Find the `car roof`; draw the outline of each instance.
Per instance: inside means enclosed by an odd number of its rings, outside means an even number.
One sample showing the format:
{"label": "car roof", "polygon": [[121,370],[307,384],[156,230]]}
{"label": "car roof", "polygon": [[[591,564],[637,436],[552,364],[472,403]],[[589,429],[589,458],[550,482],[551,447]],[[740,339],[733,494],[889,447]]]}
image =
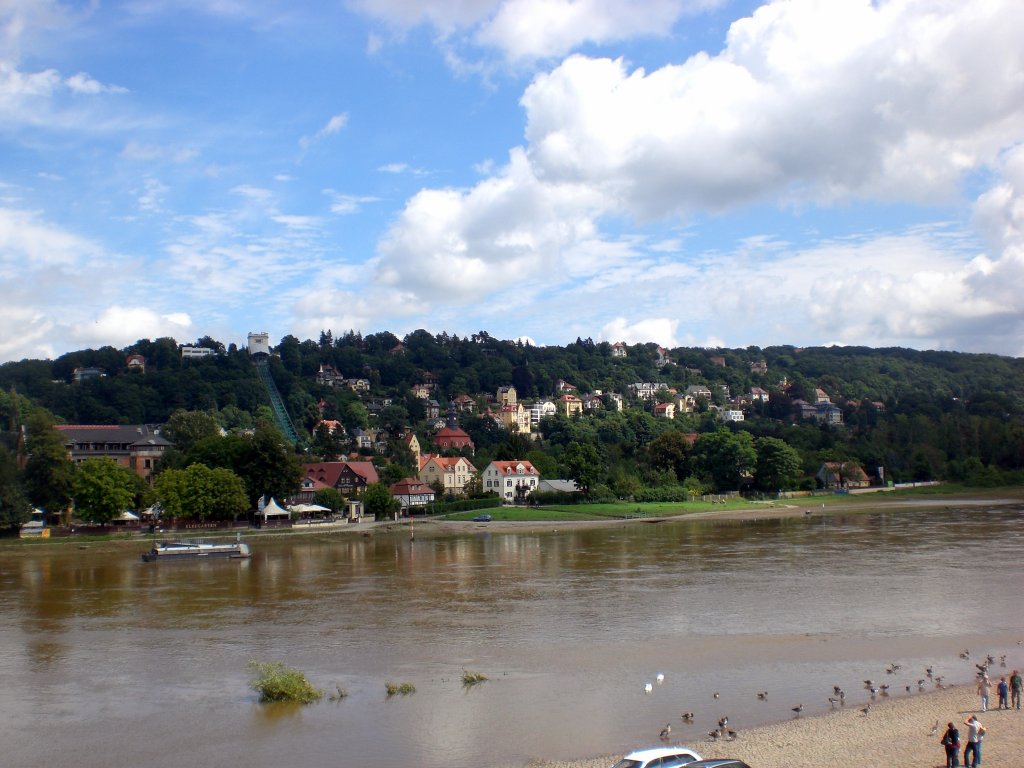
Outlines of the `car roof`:
{"label": "car roof", "polygon": [[701,760],[693,763],[687,764],[686,768],[729,768],[729,766],[740,766],[747,765],[737,758],[714,758]]}
{"label": "car roof", "polygon": [[680,746],[681,747],[660,747],[636,750],[626,755],[624,758],[644,762],[659,757],[671,756],[681,754],[688,754],[697,756],[697,759],[700,759],[696,752],[689,748]]}

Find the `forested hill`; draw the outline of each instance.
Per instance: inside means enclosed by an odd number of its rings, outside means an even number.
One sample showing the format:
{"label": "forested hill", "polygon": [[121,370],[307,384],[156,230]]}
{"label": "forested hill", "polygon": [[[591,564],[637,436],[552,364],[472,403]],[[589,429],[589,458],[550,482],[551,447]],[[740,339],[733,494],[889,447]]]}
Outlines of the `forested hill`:
{"label": "forested hill", "polygon": [[[270,369],[298,429],[310,430],[320,417],[339,420],[348,428],[366,425],[370,411],[388,428],[406,426],[428,435],[423,399],[413,396],[413,385],[432,384],[430,398],[444,406],[449,398],[466,394],[481,402],[504,386],[514,386],[521,401],[558,397],[560,382],[571,384],[577,393],[612,392],[625,396],[626,418],[642,419],[646,427],[607,431],[597,440],[629,443],[613,454],[625,456],[665,429],[706,432],[719,427],[707,406],[723,405],[757,386],[771,394],[770,402],[744,405],[746,422],[730,427],[782,438],[799,449],[809,464],[824,451],[844,453],[863,462],[883,461],[901,474],[942,474],[950,463],[974,457],[1006,471],[1024,467],[1024,360],[993,355],[855,347],[797,348],[786,346],[738,349],[677,348],[663,351],[653,344],[628,345],[622,358],[609,343],[580,339],[564,347],[536,347],[496,339],[483,332],[464,338],[418,330],[401,339],[387,332],[364,336],[351,332],[335,339],[327,331],[316,341],[285,336],[274,349]],[[246,352],[205,337],[197,345],[217,350],[210,358],[184,360],[174,339],[142,340],[121,350],[108,347],[70,353],[51,361],[27,360],[0,365],[0,405],[6,429],[12,420],[12,391],[18,395],[21,409],[41,407],[67,423],[163,423],[176,409],[216,411],[225,427],[244,426],[268,399]],[[640,382],[662,383],[682,393],[690,385],[707,385],[714,394],[692,414],[650,427],[651,405],[630,397],[630,385]],[[797,422],[793,400],[814,401],[818,388],[843,412],[842,427]],[[318,384],[315,376],[325,364],[344,377],[369,381],[369,393]],[[463,424],[484,449],[502,438],[468,417]],[[100,368],[105,376],[74,383],[75,369]],[[145,357],[145,371],[129,370],[125,362],[130,354]],[[389,408],[378,409],[384,398],[392,400]]]}

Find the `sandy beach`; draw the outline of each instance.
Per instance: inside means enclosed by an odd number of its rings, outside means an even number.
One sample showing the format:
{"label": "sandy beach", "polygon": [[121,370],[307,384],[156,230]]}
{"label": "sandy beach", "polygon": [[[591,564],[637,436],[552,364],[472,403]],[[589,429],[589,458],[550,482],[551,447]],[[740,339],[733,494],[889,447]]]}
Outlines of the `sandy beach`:
{"label": "sandy beach", "polygon": [[[986,768],[1021,768],[1024,764],[1024,711],[1009,710],[980,712],[973,685],[963,685],[929,693],[882,700],[872,705],[867,716],[856,705],[815,717],[798,717],[788,721],[741,732],[734,741],[687,740],[673,741],[690,747],[705,757],[731,757],[741,759],[754,768],[819,768],[833,766],[924,768],[944,768],[945,756],[940,740],[947,723],[955,722],[965,740],[966,727],[961,724],[973,713],[988,730],[983,742],[983,763]],[[606,755],[566,762],[531,761],[528,768],[609,768],[623,755]],[[686,725],[677,729],[685,735]]]}

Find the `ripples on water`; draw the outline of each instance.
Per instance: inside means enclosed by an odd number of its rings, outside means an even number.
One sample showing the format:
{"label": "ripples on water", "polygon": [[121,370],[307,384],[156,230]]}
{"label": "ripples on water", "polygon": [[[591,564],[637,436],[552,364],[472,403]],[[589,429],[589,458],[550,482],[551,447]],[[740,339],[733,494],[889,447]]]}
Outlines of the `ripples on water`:
{"label": "ripples on water", "polygon": [[[0,665],[4,711],[21,713],[0,728],[17,766],[74,760],[80,768],[143,761],[151,768],[194,762],[206,766],[483,766],[522,762],[530,756],[567,757],[616,752],[657,741],[658,730],[669,720],[680,739],[705,733],[725,713],[736,728],[790,717],[797,702],[810,714],[827,709],[832,684],[846,688],[850,706],[868,698],[861,681],[870,676],[904,696],[930,663],[952,680],[969,681],[974,666],[956,657],[963,646],[1010,657],[1010,666],[1024,667],[1022,614],[1018,593],[1024,512],[1016,508],[908,512],[736,523],[638,523],[622,527],[538,534],[484,534],[453,538],[336,536],[257,540],[252,561],[142,565],[137,553],[95,554],[73,550],[0,562]],[[251,659],[288,661],[326,689],[347,688],[347,700],[299,709],[258,706],[247,688],[246,662]],[[414,682],[416,695],[386,698],[385,680]],[[489,674],[490,681],[467,690],[459,683],[463,667]],[[648,696],[642,686],[659,671],[667,678]],[[677,715],[692,709],[697,715],[693,726],[682,725]],[[884,667],[896,660],[905,668],[887,678]]]}

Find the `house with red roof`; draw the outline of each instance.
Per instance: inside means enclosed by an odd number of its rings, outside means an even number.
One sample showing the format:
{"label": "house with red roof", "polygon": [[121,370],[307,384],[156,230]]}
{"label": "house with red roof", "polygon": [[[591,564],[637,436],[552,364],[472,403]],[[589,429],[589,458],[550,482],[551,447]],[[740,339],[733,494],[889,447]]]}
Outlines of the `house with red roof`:
{"label": "house with red roof", "polygon": [[435,492],[430,486],[415,478],[406,478],[390,486],[389,490],[393,498],[399,501],[402,514],[408,514],[411,508],[422,507],[433,502],[435,497]]}
{"label": "house with red roof", "polygon": [[495,492],[504,500],[510,502],[521,502],[537,488],[541,479],[539,472],[528,460],[513,460],[511,461],[493,461],[487,466],[482,474],[482,488],[484,492]]}
{"label": "house with red roof", "polygon": [[303,465],[307,479],[318,481],[328,487],[336,488],[343,496],[350,497],[361,494],[367,486],[379,482],[379,476],[372,462],[364,461],[338,461],[334,462],[320,462]]}

